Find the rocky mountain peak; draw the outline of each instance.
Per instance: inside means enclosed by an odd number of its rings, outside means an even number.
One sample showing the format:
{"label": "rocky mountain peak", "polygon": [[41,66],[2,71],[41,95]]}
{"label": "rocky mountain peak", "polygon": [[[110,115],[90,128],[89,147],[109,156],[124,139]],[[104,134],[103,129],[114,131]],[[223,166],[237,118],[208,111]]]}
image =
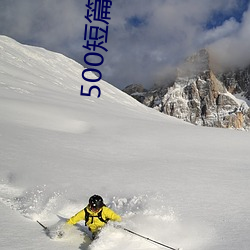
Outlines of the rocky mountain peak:
{"label": "rocky mountain peak", "polygon": [[210,70],[210,63],[209,54],[207,50],[206,49],[202,49],[190,57],[189,57],[178,67],[177,72],[177,77],[193,77],[197,75],[201,75],[206,73],[206,72]]}
{"label": "rocky mountain peak", "polygon": [[209,51],[204,48],[193,55],[189,57],[178,67],[176,79],[171,86],[167,86],[155,87],[147,91],[140,92],[140,98],[136,98],[134,93],[129,93],[139,101],[150,107],[154,108],[168,115],[174,116],[197,125],[216,127],[244,129],[250,128],[250,109],[245,101],[237,98],[233,94],[237,92],[248,93],[246,89],[250,84],[250,72],[245,70],[238,72],[229,72],[221,74],[215,74],[212,68]]}

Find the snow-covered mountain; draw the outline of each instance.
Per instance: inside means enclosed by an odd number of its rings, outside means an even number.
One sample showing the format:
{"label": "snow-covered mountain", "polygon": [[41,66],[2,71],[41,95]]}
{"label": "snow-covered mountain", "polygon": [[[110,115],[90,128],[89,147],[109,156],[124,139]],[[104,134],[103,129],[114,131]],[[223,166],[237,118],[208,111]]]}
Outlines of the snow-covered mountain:
{"label": "snow-covered mountain", "polygon": [[250,87],[249,69],[229,71],[223,73],[214,71],[209,52],[205,48],[188,58],[177,70],[177,77],[171,86],[154,87],[148,91],[141,90],[132,85],[124,89],[125,92],[131,95],[139,101],[164,113],[181,119],[194,124],[212,127],[232,128],[243,129],[249,129],[250,125],[250,109],[248,105],[250,101],[248,100]]}
{"label": "snow-covered mountain", "polygon": [[84,234],[84,222],[68,230],[62,239],[49,239],[36,222],[37,218],[52,229],[59,219],[57,215],[68,218],[84,207],[88,201],[89,196],[96,193],[102,195],[106,204],[122,216],[123,226],[138,233],[175,248],[181,247],[185,250],[233,250],[237,249],[248,250],[250,245],[249,235],[250,201],[249,141],[250,135],[242,131],[215,129],[194,126],[149,108],[104,81],[97,82],[101,90],[101,97],[96,99],[95,92],[89,97],[80,95],[80,86],[87,90],[92,85],[81,78],[82,66],[62,55],[39,48],[22,45],[8,37],[0,36],[0,203],[1,221],[0,248],[7,250],[12,249],[53,249],[112,250],[163,249],[160,246],[122,230],[109,225],[102,231],[99,238],[92,244]]}

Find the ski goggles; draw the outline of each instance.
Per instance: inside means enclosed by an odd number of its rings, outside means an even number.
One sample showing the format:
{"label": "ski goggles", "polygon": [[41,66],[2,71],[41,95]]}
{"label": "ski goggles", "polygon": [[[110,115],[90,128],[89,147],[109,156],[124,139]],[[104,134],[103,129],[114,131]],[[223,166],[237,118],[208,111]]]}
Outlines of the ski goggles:
{"label": "ski goggles", "polygon": [[100,208],[96,206],[90,205],[89,207],[91,211],[96,212],[100,210],[102,208]]}

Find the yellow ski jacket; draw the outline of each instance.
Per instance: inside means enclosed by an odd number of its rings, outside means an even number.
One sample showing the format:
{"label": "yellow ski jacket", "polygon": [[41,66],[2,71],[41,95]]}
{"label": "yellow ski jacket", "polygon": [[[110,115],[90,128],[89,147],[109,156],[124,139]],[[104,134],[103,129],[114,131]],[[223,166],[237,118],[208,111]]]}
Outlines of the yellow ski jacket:
{"label": "yellow ski jacket", "polygon": [[[112,210],[109,208],[105,206],[103,206],[99,211],[95,212],[91,211],[88,207],[85,208],[89,214],[89,216],[88,221],[85,221],[86,224],[92,233],[95,233],[107,223],[103,222],[109,220],[121,222],[121,217]],[[85,220],[85,210],[83,209],[73,216],[67,221],[67,224],[69,224],[73,225],[82,220]],[[101,210],[101,218],[104,220],[104,221],[100,220],[98,217],[98,213],[99,215]]]}

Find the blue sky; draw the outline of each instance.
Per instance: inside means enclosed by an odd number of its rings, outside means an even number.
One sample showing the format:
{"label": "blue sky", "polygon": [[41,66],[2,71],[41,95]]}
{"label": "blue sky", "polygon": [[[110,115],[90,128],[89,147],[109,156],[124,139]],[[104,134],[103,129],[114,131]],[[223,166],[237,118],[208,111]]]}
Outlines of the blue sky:
{"label": "blue sky", "polygon": [[[103,65],[98,67],[102,73],[103,79],[120,88],[132,83],[141,83],[148,87],[157,82],[167,79],[174,68],[185,58],[202,48],[210,48],[217,60],[224,64],[245,64],[250,63],[249,57],[250,45],[250,19],[249,0],[145,0],[114,0],[111,9],[111,18],[109,26],[107,47],[108,52],[100,51],[105,59]],[[84,28],[87,21],[84,17],[87,11],[86,4],[88,0],[46,0],[42,1],[24,0],[0,0],[0,33],[11,37],[20,42],[38,46],[62,53],[84,64],[83,58],[87,51],[83,49],[84,39]]]}
{"label": "blue sky", "polygon": [[208,21],[206,25],[206,28],[209,29],[215,28],[218,26],[222,26],[225,21],[233,17],[237,22],[241,23],[242,21],[243,16],[244,12],[246,12],[248,8],[249,0],[239,0],[238,3],[237,7],[232,9],[229,13],[224,13],[223,10],[218,10],[214,11],[211,15],[211,17]]}

